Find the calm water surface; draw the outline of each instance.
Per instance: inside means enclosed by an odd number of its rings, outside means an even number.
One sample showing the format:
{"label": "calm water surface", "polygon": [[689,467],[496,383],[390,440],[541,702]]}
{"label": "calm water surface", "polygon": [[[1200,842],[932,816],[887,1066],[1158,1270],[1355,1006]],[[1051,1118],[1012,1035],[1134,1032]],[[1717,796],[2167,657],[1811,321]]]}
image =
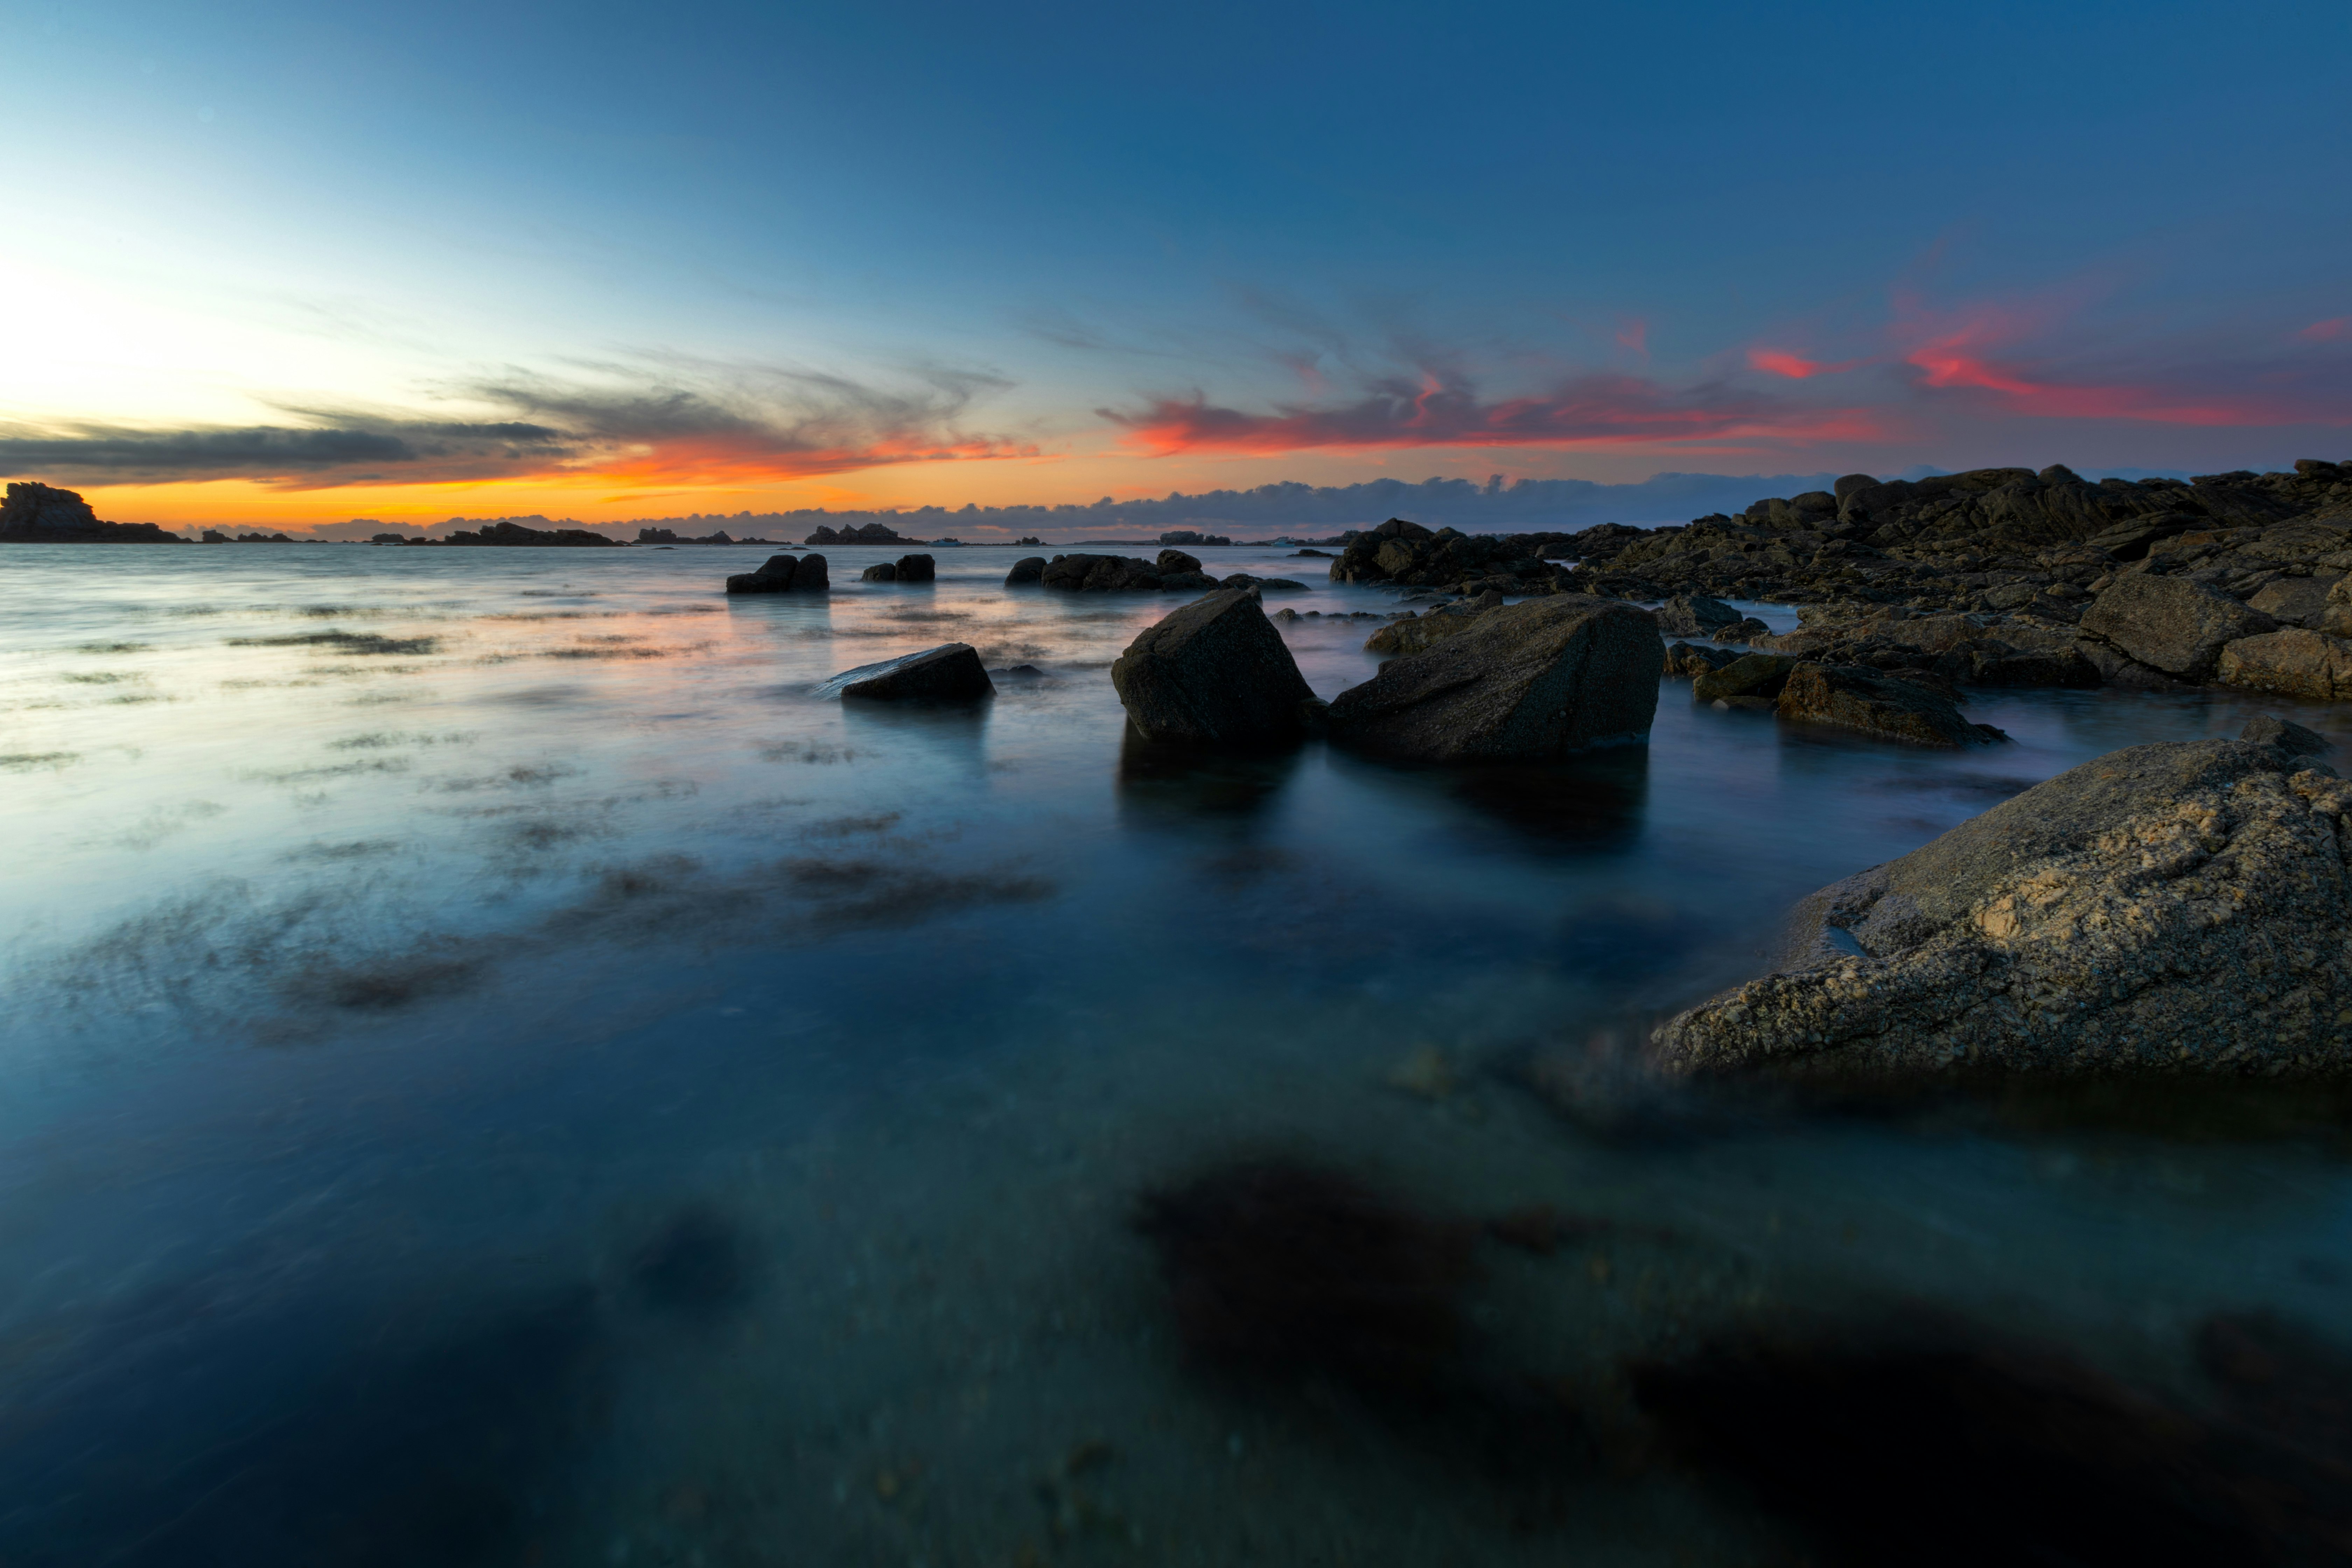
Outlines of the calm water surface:
{"label": "calm water surface", "polygon": [[[1818,885],[1906,851],[2021,788],[2117,745],[2232,733],[2255,709],[2203,694],[1983,693],[1969,711],[2017,743],[1951,757],[1784,731],[1768,716],[1698,710],[1669,681],[1651,747],[1557,767],[1425,773],[1329,754],[1201,765],[1127,743],[1107,666],[1171,601],[1002,589],[1013,551],[941,550],[936,585],[860,584],[878,550],[833,550],[830,600],[718,594],[761,552],[15,547],[0,554],[0,796],[6,1009],[0,1034],[0,1561],[43,1563],[1743,1563],[1783,1560],[1738,1509],[1666,1473],[1594,1468],[1540,1521],[1425,1432],[1190,1368],[1134,1209],[1139,1194],[1237,1156],[1307,1157],[1360,1173],[1434,1213],[1475,1218],[1545,1202],[1613,1227],[1552,1253],[1487,1257],[1474,1308],[1499,1361],[1563,1388],[1763,1313],[1927,1300],[2047,1340],[2144,1384],[2184,1383],[2190,1328],[2214,1310],[2256,1306],[2352,1332],[2345,1168],[2316,1139],[2224,1140],[1987,1115],[1693,1111],[1622,1081],[1617,1064],[1651,1019],[1761,967],[1780,910]],[[869,711],[810,695],[828,674],[950,640],[1034,669],[978,713]],[[1366,678],[1369,622],[1302,619],[1284,632],[1320,696]],[[1211,567],[1307,577],[1296,609],[1390,611],[1392,596],[1324,582],[1319,562],[1225,550]],[[1530,1093],[1528,1062],[1567,1063],[1565,1093]]]}

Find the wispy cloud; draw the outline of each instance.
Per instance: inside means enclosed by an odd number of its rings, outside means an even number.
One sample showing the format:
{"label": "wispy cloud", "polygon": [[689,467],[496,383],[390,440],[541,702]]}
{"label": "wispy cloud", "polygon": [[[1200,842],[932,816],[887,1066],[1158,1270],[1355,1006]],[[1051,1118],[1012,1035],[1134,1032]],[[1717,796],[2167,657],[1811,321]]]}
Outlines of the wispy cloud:
{"label": "wispy cloud", "polygon": [[1755,347],[1748,351],[1748,362],[1752,368],[1789,379],[1803,380],[1821,375],[1848,372],[1869,363],[1865,357],[1832,363],[1817,360],[1786,350]]}
{"label": "wispy cloud", "polygon": [[1488,399],[1460,372],[1424,371],[1418,376],[1377,378],[1353,401],[1330,406],[1280,406],[1269,413],[1253,413],[1213,404],[1202,394],[1153,398],[1139,409],[1097,411],[1125,431],[1124,444],[1143,453],[1272,453],[1316,447],[1536,447],[1641,446],[1722,439],[1759,439],[1790,443],[1873,439],[1879,431],[1865,410],[1800,407],[1766,394],[1714,383],[1676,390],[1648,378],[1613,373],[1570,377],[1537,395]]}
{"label": "wispy cloud", "polygon": [[2352,317],[2340,316],[2313,322],[2295,334],[2302,340],[2315,342],[2336,342],[2352,338]]}
{"label": "wispy cloud", "polygon": [[480,410],[487,417],[451,420],[374,410],[283,405],[287,423],[238,427],[136,428],[81,422],[38,429],[0,427],[0,471],[79,482],[128,484],[242,479],[282,489],[585,476],[627,483],[735,481],[803,478],[904,463],[1036,456],[1033,442],[965,430],[962,420],[977,403],[1011,384],[992,373],[927,368],[889,385],[795,369],[676,362],[583,366],[568,377],[515,369],[467,378],[439,389],[439,401]]}

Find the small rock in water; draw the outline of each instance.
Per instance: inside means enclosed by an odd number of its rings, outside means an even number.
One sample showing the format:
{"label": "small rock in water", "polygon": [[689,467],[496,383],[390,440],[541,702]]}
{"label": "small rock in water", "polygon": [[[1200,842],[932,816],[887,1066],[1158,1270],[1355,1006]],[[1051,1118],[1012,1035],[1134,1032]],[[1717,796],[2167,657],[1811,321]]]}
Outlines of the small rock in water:
{"label": "small rock in water", "polygon": [[969,645],[957,643],[839,673],[817,689],[817,696],[852,699],[931,701],[961,701],[992,696],[994,688],[976,651]]}
{"label": "small rock in water", "polygon": [[1008,587],[1040,583],[1045,567],[1048,563],[1045,557],[1028,557],[1017,561],[1008,573],[1003,584]]}
{"label": "small rock in water", "polygon": [[861,574],[861,580],[867,582],[895,582],[898,578],[898,568],[894,563],[881,563],[867,566]]}
{"label": "small rock in water", "polygon": [[1952,699],[1918,679],[1897,679],[1854,667],[1802,662],[1790,670],[1777,702],[1782,719],[1835,727],[1914,745],[1957,748],[2008,739],[2001,731],[1964,720]]}

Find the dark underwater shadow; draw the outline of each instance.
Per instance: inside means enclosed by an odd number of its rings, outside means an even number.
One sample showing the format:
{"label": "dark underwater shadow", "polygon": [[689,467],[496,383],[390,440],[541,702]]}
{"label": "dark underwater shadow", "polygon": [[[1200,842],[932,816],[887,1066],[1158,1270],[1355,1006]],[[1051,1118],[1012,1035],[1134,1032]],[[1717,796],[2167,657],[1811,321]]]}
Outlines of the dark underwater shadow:
{"label": "dark underwater shadow", "polygon": [[1407,796],[1421,812],[1448,822],[1450,835],[1468,840],[1468,847],[1521,855],[1583,856],[1628,850],[1641,833],[1648,804],[1650,757],[1647,746],[1621,747],[1549,762],[1409,764],[1370,759],[1334,750],[1334,769],[1364,784]]}
{"label": "dark underwater shadow", "polygon": [[1254,752],[1208,749],[1149,741],[1130,725],[1124,727],[1117,776],[1120,820],[1124,826],[1160,832],[1207,834],[1225,837],[1253,837],[1268,821],[1271,809],[1296,773],[1301,758],[1298,747]]}

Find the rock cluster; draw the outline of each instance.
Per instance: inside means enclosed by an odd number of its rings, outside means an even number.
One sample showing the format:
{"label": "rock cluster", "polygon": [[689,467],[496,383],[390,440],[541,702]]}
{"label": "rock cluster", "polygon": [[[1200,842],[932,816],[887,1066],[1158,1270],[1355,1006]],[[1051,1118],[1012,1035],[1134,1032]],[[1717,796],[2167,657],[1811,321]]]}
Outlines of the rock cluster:
{"label": "rock cluster", "polygon": [[936,580],[936,559],[929,554],[910,554],[900,557],[896,563],[881,563],[866,567],[861,574],[861,580],[868,582],[931,582]]}
{"label": "rock cluster", "polygon": [[1493,588],[1514,596],[1558,592],[1569,584],[1568,572],[1542,557],[1562,551],[1581,535],[1543,533],[1511,535],[1467,535],[1451,528],[1433,531],[1403,519],[1392,519],[1352,540],[1328,571],[1333,582],[1447,587],[1465,594]]}
{"label": "rock cluster", "polygon": [[1797,908],[1783,968],[1680,1015],[1654,1035],[1662,1064],[1685,1072],[1760,1067],[1805,1074],[1931,1076],[1981,1068],[2090,1074],[2119,1071],[2251,1075],[2352,1070],[2352,785],[2312,759],[2327,742],[2301,727],[2264,718],[2238,740],[2145,744],[2110,753],[2026,791],[1904,857],[1819,890]]}
{"label": "rock cluster", "polygon": [[[1648,601],[1705,596],[1802,604],[1799,630],[1742,639],[1808,659],[1880,669],[1929,671],[1969,685],[2160,687],[2210,680],[2300,696],[2335,700],[2352,690],[2352,466],[2305,458],[2289,474],[2239,471],[2192,479],[2084,481],[2066,468],[1986,469],[1908,482],[1848,475],[1831,490],[1759,501],[1738,519],[1718,514],[1676,528],[1641,530],[1609,523],[1571,536],[1559,552],[1574,560],[1577,588]],[[1704,626],[1675,624],[1672,635],[1707,635]]]}
{"label": "rock cluster", "polygon": [[731,595],[781,593],[829,593],[829,571],[826,558],[819,553],[798,557],[788,554],[773,555],[753,573],[732,574],[726,579],[726,592]]}
{"label": "rock cluster", "polygon": [[1161,551],[1153,563],[1129,557],[1080,553],[1026,559],[1016,563],[1006,578],[1008,587],[1034,581],[1051,589],[1101,592],[1209,592],[1223,588],[1303,590],[1306,584],[1286,579],[1262,579],[1237,573],[1221,580],[1204,572],[1198,559],[1173,548]]}
{"label": "rock cluster", "polygon": [[187,542],[184,539],[155,525],[100,521],[80,493],[36,482],[19,481],[7,484],[5,501],[0,501],[0,542]]}
{"label": "rock cluster", "polygon": [[460,531],[451,533],[441,542],[453,546],[552,547],[594,547],[623,548],[620,542],[590,531],[575,529],[537,530],[507,521],[485,524],[478,531]]}
{"label": "rock cluster", "polygon": [[855,528],[846,528],[837,531],[827,525],[821,525],[803,542],[808,545],[864,544],[901,542],[903,538],[894,530],[877,521]]}

